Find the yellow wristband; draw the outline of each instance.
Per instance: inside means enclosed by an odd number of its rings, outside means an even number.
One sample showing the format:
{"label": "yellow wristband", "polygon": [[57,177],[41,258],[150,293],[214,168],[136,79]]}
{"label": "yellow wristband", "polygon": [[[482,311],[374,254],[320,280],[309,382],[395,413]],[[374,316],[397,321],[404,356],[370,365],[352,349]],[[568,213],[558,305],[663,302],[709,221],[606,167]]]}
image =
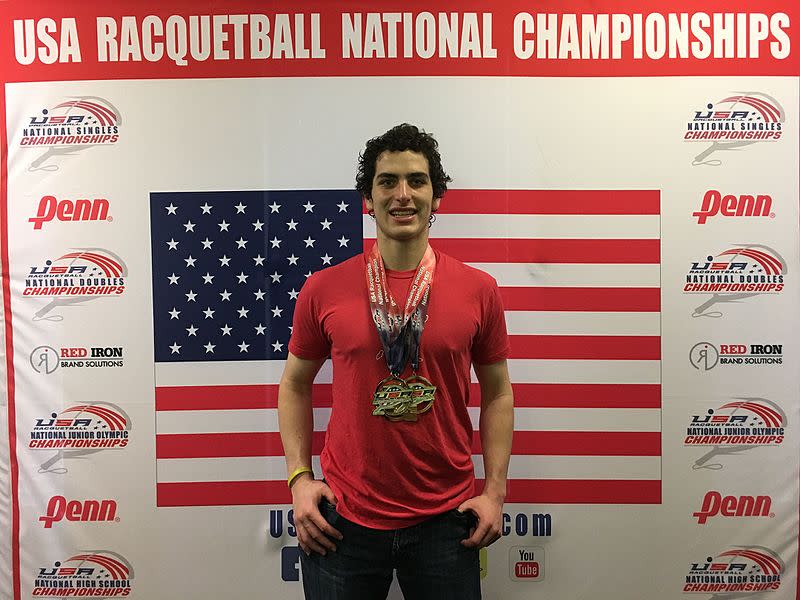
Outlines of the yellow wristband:
{"label": "yellow wristband", "polygon": [[303,466],[296,469],[289,477],[287,481],[288,488],[290,488],[297,477],[304,473],[310,473],[313,480],[313,469],[307,466]]}

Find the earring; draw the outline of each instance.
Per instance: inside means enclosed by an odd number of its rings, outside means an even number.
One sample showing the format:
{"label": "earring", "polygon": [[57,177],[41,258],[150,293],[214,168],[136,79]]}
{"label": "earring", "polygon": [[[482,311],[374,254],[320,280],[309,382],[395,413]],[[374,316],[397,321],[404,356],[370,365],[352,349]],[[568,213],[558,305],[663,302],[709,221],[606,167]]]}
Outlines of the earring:
{"label": "earring", "polygon": [[432,212],[429,218],[429,222],[428,227],[430,228],[436,220],[436,214]]}
{"label": "earring", "polygon": [[368,214],[371,218],[375,219],[375,214],[374,210],[370,209],[368,212]]}

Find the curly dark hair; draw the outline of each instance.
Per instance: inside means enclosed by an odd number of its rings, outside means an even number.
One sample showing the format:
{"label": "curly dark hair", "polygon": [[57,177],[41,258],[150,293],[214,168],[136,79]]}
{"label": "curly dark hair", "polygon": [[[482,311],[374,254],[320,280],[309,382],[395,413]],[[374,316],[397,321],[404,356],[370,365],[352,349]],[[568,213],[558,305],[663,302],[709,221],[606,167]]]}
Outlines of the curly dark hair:
{"label": "curly dark hair", "polygon": [[409,150],[423,154],[427,158],[434,198],[441,198],[447,190],[447,183],[453,180],[445,173],[441,163],[441,158],[438,148],[438,143],[432,135],[407,122],[394,127],[383,134],[368,141],[363,152],[359,154],[358,167],[356,178],[356,189],[365,197],[371,199],[371,193],[377,159],[383,151],[398,152]]}

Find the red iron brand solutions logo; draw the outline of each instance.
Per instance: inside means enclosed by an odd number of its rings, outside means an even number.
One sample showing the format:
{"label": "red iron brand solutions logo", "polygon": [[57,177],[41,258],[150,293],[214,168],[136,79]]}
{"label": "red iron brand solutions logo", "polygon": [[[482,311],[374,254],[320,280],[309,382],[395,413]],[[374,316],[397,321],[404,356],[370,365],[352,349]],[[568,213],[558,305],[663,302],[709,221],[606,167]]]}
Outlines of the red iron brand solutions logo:
{"label": "red iron brand solutions logo", "polygon": [[116,515],[117,509],[117,502],[111,499],[101,500],[87,500],[83,501],[75,500],[69,501],[63,496],[53,496],[48,502],[46,514],[38,518],[42,522],[45,529],[52,528],[53,524],[64,520],[75,522],[120,522]]}
{"label": "red iron brand solutions logo", "polygon": [[64,156],[71,155],[94,146],[115,144],[119,141],[122,118],[119,111],[106,99],[95,96],[73,96],[41,108],[36,114],[30,115],[19,131],[19,146],[23,148],[33,148],[41,151],[39,155],[29,166],[30,171],[42,170],[49,171],[58,170],[57,159]]}
{"label": "red iron brand solutions logo", "polygon": [[723,456],[732,455],[763,446],[780,446],[785,440],[787,421],[786,414],[779,405],[765,398],[751,397],[747,398],[735,398],[715,408],[709,408],[705,412],[692,414],[686,427],[685,446],[713,447],[694,462],[693,468],[723,469],[723,465],[717,462],[711,462],[712,458],[716,460]]}
{"label": "red iron brand solutions logo", "polygon": [[737,302],[742,299],[764,294],[778,294],[783,291],[788,270],[786,261],[775,249],[759,244],[741,244],[723,251],[715,255],[708,255],[692,262],[686,274],[683,289],[684,294],[710,294],[710,298],[695,308],[691,316],[721,317],[723,312],[709,309],[721,303]]}
{"label": "red iron brand solutions logo", "polygon": [[760,546],[735,546],[714,556],[709,556],[698,562],[691,563],[686,576],[683,588],[684,593],[740,594],[745,592],[749,595],[762,592],[769,592],[779,590],[781,583],[781,577],[785,570],[785,563],[773,550]]}
{"label": "red iron brand solutions logo", "polygon": [[709,102],[702,108],[693,110],[693,116],[687,123],[687,128],[683,139],[688,142],[699,142],[711,145],[694,158],[692,165],[720,165],[722,161],[718,158],[708,159],[712,155],[721,151],[738,149],[759,142],[781,140],[786,113],[777,100],[766,94],[758,92],[735,92],[714,103]]}
{"label": "red iron brand solutions logo", "polygon": [[91,199],[78,199],[74,200],[64,199],[59,200],[54,196],[48,195],[42,197],[39,203],[36,215],[27,220],[33,224],[33,230],[41,230],[44,223],[56,220],[64,222],[79,221],[112,221],[113,217],[109,215],[109,201],[103,198]]}
{"label": "red iron brand solutions logo", "polygon": [[132,426],[130,418],[119,406],[105,402],[92,402],[68,407],[59,413],[51,413],[48,418],[38,418],[30,432],[28,447],[33,450],[56,452],[53,456],[40,465],[39,472],[51,472],[64,473],[67,469],[54,466],[63,459],[80,458],[104,450],[125,448],[129,443]]}
{"label": "red iron brand solutions logo", "polygon": [[711,518],[720,515],[724,517],[765,517],[774,518],[774,513],[770,512],[772,501],[771,496],[723,496],[720,492],[710,491],[705,494],[700,510],[692,514],[697,518],[699,524],[705,524]]}
{"label": "red iron brand solutions logo", "polygon": [[38,573],[34,579],[32,593],[33,597],[54,596],[61,598],[90,597],[126,597],[131,594],[134,571],[132,565],[120,554],[107,550],[89,550],[75,554],[62,561],[55,561],[52,565],[39,568]]}
{"label": "red iron brand solutions logo", "polygon": [[775,214],[771,212],[772,202],[771,196],[765,194],[751,195],[743,194],[738,196],[730,194],[723,194],[716,190],[708,190],[703,196],[701,208],[691,214],[697,218],[697,224],[705,224],[709,218],[716,216],[720,214],[725,217],[764,217],[775,218]]}
{"label": "red iron brand solutions logo", "polygon": [[54,308],[77,304],[103,297],[118,297],[124,293],[128,270],[122,258],[108,250],[100,248],[76,248],[54,259],[48,259],[38,265],[30,266],[24,282],[23,296],[48,299],[50,301],[33,315],[33,320],[62,320],[61,315],[47,316]]}

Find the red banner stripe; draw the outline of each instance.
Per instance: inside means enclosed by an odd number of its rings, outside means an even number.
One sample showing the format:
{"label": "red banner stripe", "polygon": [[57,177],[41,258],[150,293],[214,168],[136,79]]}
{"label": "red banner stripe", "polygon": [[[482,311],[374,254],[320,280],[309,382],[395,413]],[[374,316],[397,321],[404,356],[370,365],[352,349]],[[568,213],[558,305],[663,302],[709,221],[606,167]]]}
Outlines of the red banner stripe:
{"label": "red banner stripe", "polygon": [[[659,456],[661,448],[659,432],[556,431],[514,431],[512,453],[519,455],[599,456]],[[156,458],[161,459],[212,458],[221,457],[284,456],[279,432],[232,432],[227,433],[177,434],[160,434],[156,436]],[[322,451],[326,432],[314,431],[312,438],[312,451],[316,456]],[[472,452],[478,455],[481,451],[479,432],[474,431],[472,443]]]}
{"label": "red banner stripe", "polygon": [[[659,504],[661,500],[661,482],[657,480],[626,480],[516,479],[508,481],[508,493],[505,503],[570,504]],[[292,504],[291,494],[283,480],[273,481],[182,482],[157,484],[157,507]],[[476,494],[483,486],[483,480],[476,480]]]}
{"label": "red banner stripe", "polygon": [[574,311],[597,312],[660,312],[660,291],[658,287],[624,288],[564,287],[499,287],[505,310],[510,311]]}
{"label": "red banner stripe", "polygon": [[[542,215],[660,215],[660,192],[656,190],[498,190],[452,189],[447,191],[438,210],[438,214],[519,214]],[[367,212],[364,205],[363,214]]]}
{"label": "red banner stripe", "polygon": [[[464,262],[493,263],[548,263],[571,264],[658,264],[660,260],[660,239],[554,239],[432,238],[431,245],[436,249]],[[375,240],[364,238],[364,252],[370,251]]]}
{"label": "red banner stripe", "polygon": [[[657,384],[572,384],[551,383],[547,384],[512,384],[516,407],[576,408],[659,408],[661,404],[661,386]],[[277,409],[278,384],[266,385],[177,386],[156,388],[156,411],[209,410]],[[313,404],[315,408],[326,408],[332,405],[332,384],[315,384],[313,388]],[[480,385],[475,383],[470,386],[470,406],[480,406]]]}
{"label": "red banner stripe", "polygon": [[660,360],[660,336],[595,336],[579,335],[575,336],[561,335],[516,335],[509,337],[511,349],[509,358],[520,359],[606,360]]}

